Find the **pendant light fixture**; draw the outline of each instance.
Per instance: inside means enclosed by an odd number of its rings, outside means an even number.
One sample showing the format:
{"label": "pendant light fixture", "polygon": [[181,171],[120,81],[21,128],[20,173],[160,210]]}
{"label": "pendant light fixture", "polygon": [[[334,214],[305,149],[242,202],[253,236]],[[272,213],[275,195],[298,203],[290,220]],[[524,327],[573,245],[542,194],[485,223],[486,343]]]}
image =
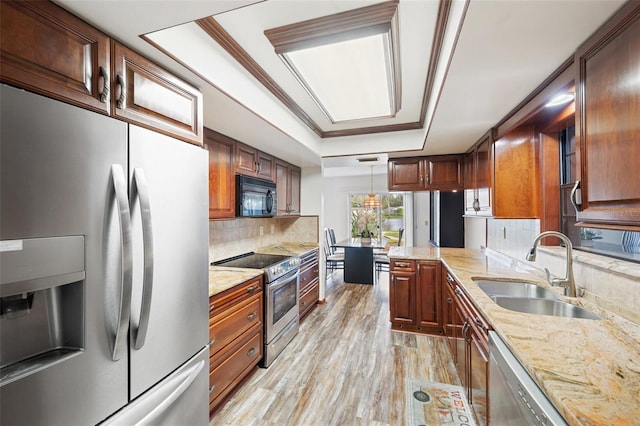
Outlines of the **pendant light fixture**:
{"label": "pendant light fixture", "polygon": [[373,166],[371,166],[371,181],[370,192],[365,200],[364,199],[363,206],[364,208],[371,209],[379,208],[381,206],[381,202],[376,196],[373,191]]}

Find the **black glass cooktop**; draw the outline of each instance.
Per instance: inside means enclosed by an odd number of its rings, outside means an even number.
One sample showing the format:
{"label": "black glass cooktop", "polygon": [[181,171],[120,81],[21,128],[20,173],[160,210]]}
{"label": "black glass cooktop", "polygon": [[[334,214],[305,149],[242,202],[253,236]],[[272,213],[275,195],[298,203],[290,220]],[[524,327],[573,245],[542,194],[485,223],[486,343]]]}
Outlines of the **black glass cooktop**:
{"label": "black glass cooktop", "polygon": [[218,266],[223,266],[258,269],[263,269],[267,267],[278,263],[289,258],[289,256],[281,255],[263,254],[251,252],[235,257],[214,262],[211,264]]}

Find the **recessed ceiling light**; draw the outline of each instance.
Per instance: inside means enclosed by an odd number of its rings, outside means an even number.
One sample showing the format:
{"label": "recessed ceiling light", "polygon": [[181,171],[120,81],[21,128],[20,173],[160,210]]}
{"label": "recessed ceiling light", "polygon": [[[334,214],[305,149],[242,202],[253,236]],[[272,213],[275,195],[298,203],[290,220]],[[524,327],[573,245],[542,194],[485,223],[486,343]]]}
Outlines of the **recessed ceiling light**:
{"label": "recessed ceiling light", "polygon": [[293,74],[332,123],[386,117],[394,117],[400,108],[400,90],[399,51],[397,31],[397,0],[264,31],[276,52]]}
{"label": "recessed ceiling light", "polygon": [[570,102],[574,100],[575,96],[574,93],[562,93],[555,96],[546,104],[545,103],[545,107],[550,107],[562,105]]}

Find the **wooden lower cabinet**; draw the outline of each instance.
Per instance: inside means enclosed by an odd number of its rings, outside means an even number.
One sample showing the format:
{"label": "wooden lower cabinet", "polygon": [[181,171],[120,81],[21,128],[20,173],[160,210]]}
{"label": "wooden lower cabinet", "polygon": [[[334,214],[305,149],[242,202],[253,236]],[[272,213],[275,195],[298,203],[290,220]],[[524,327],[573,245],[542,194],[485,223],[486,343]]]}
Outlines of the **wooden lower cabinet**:
{"label": "wooden lower cabinet", "polygon": [[263,356],[263,288],[262,275],[244,282],[210,298],[210,308],[209,329],[210,343],[209,404],[210,414],[214,413],[256,366]]}
{"label": "wooden lower cabinet", "polygon": [[392,259],[390,263],[390,290],[389,294],[390,312],[390,318],[393,329],[439,335],[443,334],[442,321],[442,303],[440,294],[441,288],[441,261],[421,261]]}
{"label": "wooden lower cabinet", "polygon": [[299,287],[299,316],[300,320],[306,317],[313,309],[317,304],[319,300],[319,265],[318,248],[300,255],[301,261]]}
{"label": "wooden lower cabinet", "polygon": [[[448,320],[454,320],[450,327],[445,326],[445,330],[450,330],[452,335],[449,341],[453,348],[454,360],[467,400],[473,411],[478,425],[486,425],[489,421],[488,403],[489,389],[489,361],[488,332],[490,328],[483,317],[479,313],[457,282],[453,279],[444,281],[442,285],[453,289],[455,307],[453,317]],[[445,272],[445,276],[451,277],[450,273]]]}

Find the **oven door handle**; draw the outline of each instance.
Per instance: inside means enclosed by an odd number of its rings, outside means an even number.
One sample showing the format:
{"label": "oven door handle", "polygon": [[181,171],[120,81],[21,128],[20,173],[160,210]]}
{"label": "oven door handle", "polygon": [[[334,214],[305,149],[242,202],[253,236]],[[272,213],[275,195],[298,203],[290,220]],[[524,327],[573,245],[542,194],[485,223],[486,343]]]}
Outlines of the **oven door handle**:
{"label": "oven door handle", "polygon": [[296,269],[295,272],[291,271],[275,280],[267,284],[269,290],[276,290],[292,281],[292,279],[297,280],[299,276],[299,269]]}

